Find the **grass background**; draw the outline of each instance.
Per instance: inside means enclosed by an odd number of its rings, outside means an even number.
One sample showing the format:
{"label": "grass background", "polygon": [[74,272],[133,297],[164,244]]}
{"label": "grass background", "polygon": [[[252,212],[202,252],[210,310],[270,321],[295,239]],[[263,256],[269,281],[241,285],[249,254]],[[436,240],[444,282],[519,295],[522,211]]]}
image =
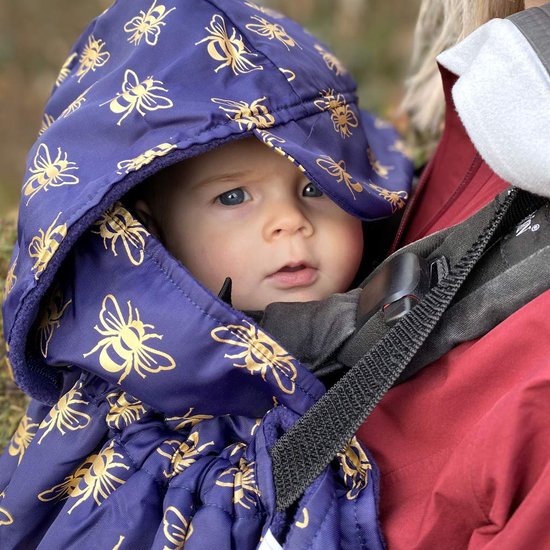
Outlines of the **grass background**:
{"label": "grass background", "polygon": [[[112,3],[106,0],[3,0],[0,12],[0,133],[1,139],[0,160],[0,281],[2,290],[15,237],[16,212],[27,152],[34,141],[41,125],[42,110],[61,66],[74,42],[92,19]],[[259,3],[276,9],[298,21],[327,44],[349,69],[358,83],[360,105],[405,126],[405,122],[396,117],[396,108],[399,104],[411,46],[413,29],[420,0],[255,0]],[[5,446],[24,411],[25,399],[11,379],[5,363],[5,345],[0,335],[0,449]]]}

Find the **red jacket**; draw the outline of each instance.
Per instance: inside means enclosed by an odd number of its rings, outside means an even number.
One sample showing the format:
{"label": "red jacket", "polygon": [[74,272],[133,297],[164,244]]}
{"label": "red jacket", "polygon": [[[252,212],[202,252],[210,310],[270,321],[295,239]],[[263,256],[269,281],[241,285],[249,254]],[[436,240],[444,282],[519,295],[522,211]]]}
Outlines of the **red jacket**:
{"label": "red jacket", "polygon": [[[381,521],[390,549],[488,549],[509,550],[550,548],[550,294],[549,290],[523,307],[480,339],[461,344],[407,382],[390,390],[358,433],[372,451],[381,471]],[[433,160],[427,168],[400,231],[400,244],[404,244],[461,221],[493,199],[507,184],[492,171],[475,150],[454,108],[450,91],[457,77],[442,69],[447,105],[445,132]]]}

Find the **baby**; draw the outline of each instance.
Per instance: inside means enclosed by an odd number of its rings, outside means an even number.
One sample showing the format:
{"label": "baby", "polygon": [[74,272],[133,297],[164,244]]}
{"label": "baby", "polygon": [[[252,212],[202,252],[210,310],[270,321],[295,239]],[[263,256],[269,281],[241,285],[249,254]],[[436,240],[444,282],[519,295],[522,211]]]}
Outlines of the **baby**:
{"label": "baby", "polygon": [[144,197],[136,200],[135,209],[148,227],[200,282],[215,293],[219,292],[227,276],[232,280],[232,303],[235,308],[249,311],[262,310],[272,302],[297,302],[321,300],[332,294],[347,290],[356,274],[363,254],[363,236],[361,220],[349,214],[332,201],[293,164],[255,138],[248,137],[172,166],[162,171],[144,185]]}

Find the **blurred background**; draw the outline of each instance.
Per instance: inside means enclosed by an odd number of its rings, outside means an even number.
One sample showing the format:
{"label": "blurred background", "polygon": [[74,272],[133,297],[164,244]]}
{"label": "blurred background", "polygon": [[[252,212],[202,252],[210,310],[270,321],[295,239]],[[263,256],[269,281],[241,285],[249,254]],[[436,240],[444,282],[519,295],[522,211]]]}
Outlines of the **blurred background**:
{"label": "blurred background", "polygon": [[[92,18],[98,15],[111,4],[111,0],[40,0],[0,0],[0,167],[0,217],[14,211],[17,207],[27,151],[33,143],[41,125],[42,110],[61,66],[73,44]],[[359,85],[361,105],[383,116],[392,118],[401,96],[401,84],[406,72],[419,0],[255,0],[259,4],[273,8],[295,19],[328,44],[352,73]]]}

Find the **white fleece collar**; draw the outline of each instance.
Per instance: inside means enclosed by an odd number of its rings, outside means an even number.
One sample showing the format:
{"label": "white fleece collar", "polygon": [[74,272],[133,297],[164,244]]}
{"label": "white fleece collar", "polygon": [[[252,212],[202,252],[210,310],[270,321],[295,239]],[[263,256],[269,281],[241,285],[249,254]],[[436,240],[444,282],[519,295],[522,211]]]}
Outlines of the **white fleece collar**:
{"label": "white fleece collar", "polygon": [[550,76],[528,41],[517,27],[510,20],[496,19],[482,26],[456,46],[439,55],[437,61],[459,77],[452,91],[455,106],[469,136],[482,157],[498,175],[515,186],[539,195],[550,197]]}

